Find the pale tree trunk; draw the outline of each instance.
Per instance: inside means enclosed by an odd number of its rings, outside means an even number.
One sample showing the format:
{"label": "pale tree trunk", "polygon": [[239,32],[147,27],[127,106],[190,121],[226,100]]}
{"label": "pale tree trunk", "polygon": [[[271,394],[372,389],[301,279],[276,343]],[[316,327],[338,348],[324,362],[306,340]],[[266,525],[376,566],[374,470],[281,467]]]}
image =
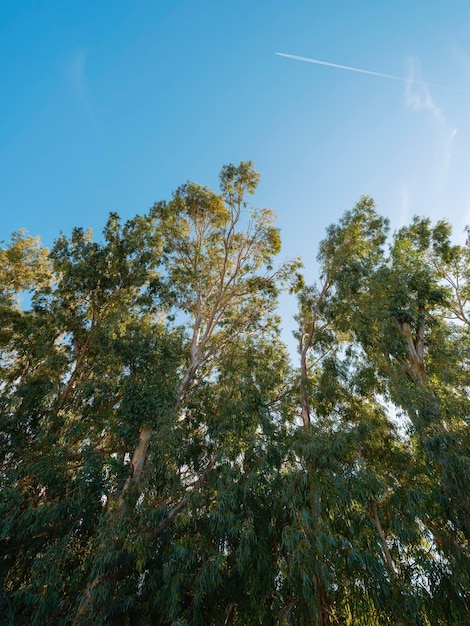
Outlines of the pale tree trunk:
{"label": "pale tree trunk", "polygon": [[129,488],[131,483],[135,483],[136,485],[140,485],[143,477],[144,469],[150,444],[150,441],[153,431],[150,425],[144,425],[141,429],[138,443],[134,451],[131,466],[131,475],[128,477],[120,495],[120,501]]}
{"label": "pale tree trunk", "polygon": [[311,422],[311,416],[308,395],[308,377],[309,373],[308,360],[308,355],[313,344],[315,335],[317,328],[319,309],[321,303],[325,297],[330,287],[330,282],[326,279],[321,291],[312,307],[310,319],[302,324],[300,331],[299,349],[301,370],[300,389],[301,417],[304,426],[308,426]]}
{"label": "pale tree trunk", "polygon": [[427,384],[427,377],[424,362],[424,323],[420,323],[414,337],[409,322],[401,322],[395,321],[396,326],[405,343],[407,350],[408,361],[406,365],[408,372],[413,379],[419,386],[423,386]]}
{"label": "pale tree trunk", "polygon": [[[300,383],[300,394],[301,416],[304,429],[311,424],[311,415],[309,399],[308,380],[309,372],[308,355],[315,342],[315,337],[317,333],[325,330],[326,326],[318,328],[319,308],[330,287],[330,283],[327,278],[311,309],[311,315],[302,325],[300,331],[299,349],[300,357],[301,374]],[[330,602],[327,590],[317,569],[315,575],[315,579],[319,609],[319,617],[318,626],[333,626],[334,622],[330,610]],[[317,494],[313,493],[312,496],[315,501],[312,505],[315,522],[316,525],[321,514],[321,503]]]}
{"label": "pale tree trunk", "polygon": [[377,529],[381,542],[383,554],[384,561],[387,568],[392,575],[396,575],[397,571],[392,558],[389,547],[388,548],[387,538],[382,526],[379,518],[377,505],[375,501],[372,503],[373,519],[374,523]]}
{"label": "pale tree trunk", "polygon": [[302,349],[301,352],[301,376],[300,389],[301,411],[301,415],[302,421],[304,426],[308,426],[311,422],[307,383],[308,379],[307,351]]}

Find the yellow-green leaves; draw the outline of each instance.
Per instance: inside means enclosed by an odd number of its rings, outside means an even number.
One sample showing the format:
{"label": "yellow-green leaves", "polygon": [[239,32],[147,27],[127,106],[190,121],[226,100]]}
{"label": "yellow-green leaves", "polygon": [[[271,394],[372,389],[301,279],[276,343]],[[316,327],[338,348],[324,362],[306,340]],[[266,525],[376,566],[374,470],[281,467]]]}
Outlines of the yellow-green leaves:
{"label": "yellow-green leaves", "polygon": [[27,236],[26,230],[13,233],[10,245],[4,248],[0,248],[0,294],[4,297],[11,298],[23,291],[40,289],[49,283],[51,276],[50,266],[48,260],[48,249],[42,247],[39,237]]}

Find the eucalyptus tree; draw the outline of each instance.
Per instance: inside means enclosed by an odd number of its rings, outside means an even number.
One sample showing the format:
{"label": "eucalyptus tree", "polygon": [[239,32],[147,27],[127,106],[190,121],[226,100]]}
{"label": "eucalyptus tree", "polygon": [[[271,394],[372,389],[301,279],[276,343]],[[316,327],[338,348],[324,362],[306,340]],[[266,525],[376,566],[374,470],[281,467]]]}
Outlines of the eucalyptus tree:
{"label": "eucalyptus tree", "polygon": [[[158,202],[146,214],[124,222],[111,213],[100,243],[89,232],[76,227],[70,237],[60,236],[50,254],[37,240],[19,232],[0,252],[0,454],[0,575],[2,582],[0,618],[6,624],[182,624],[313,625],[362,624],[422,626],[466,623],[469,608],[469,453],[470,243],[454,245],[449,224],[417,218],[389,239],[387,221],[376,212],[372,199],[365,197],[328,230],[319,250],[320,286],[305,286],[296,262],[273,267],[281,243],[271,210],[252,208],[247,201],[259,182],[250,162],[222,168],[219,193],[191,182],[181,186],[168,202]],[[276,295],[286,282],[299,297],[298,332],[300,370],[293,370],[280,337]],[[19,306],[22,293],[31,307]]]}
{"label": "eucalyptus tree", "polygon": [[[300,365],[299,394],[303,428],[298,431],[294,445],[297,458],[287,481],[289,497],[296,503],[284,534],[285,564],[285,609],[293,623],[314,623],[320,625],[347,623],[373,623],[377,619],[373,598],[377,588],[382,589],[394,574],[395,566],[378,515],[373,494],[379,492],[390,478],[381,464],[385,458],[400,456],[399,446],[395,445],[393,427],[375,396],[369,380],[351,376],[360,358],[351,341],[351,328],[343,323],[337,307],[338,281],[346,263],[350,261],[350,248],[356,245],[357,263],[350,276],[360,285],[362,269],[373,267],[381,255],[381,248],[385,241],[386,221],[374,214],[372,202],[365,198],[343,220],[343,228],[332,226],[320,250],[321,271],[320,286],[305,286],[300,279],[295,286],[299,298],[298,333]],[[390,449],[384,450],[383,439],[389,443]]]}
{"label": "eucalyptus tree", "polygon": [[[179,188],[171,201],[156,203],[146,216],[138,216],[122,225],[117,215],[111,215],[104,231],[104,243],[94,242],[90,232],[76,228],[70,238],[60,236],[50,254],[52,285],[24,276],[22,285],[34,290],[31,311],[18,312],[18,323],[3,344],[6,368],[2,392],[2,540],[3,615],[17,623],[56,623],[123,623],[135,619],[165,624],[176,618],[179,610],[195,616],[204,590],[207,564],[194,562],[195,585],[200,587],[198,603],[178,594],[168,603],[166,594],[176,592],[170,562],[179,558],[180,540],[188,543],[195,518],[210,527],[213,507],[225,507],[223,483],[234,472],[242,485],[249,483],[250,447],[258,447],[261,458],[274,454],[270,439],[282,428],[274,391],[267,387],[272,364],[256,358],[273,358],[277,390],[284,386],[278,375],[286,365],[285,351],[279,342],[275,306],[280,282],[292,272],[292,265],[273,270],[273,259],[281,246],[272,211],[249,207],[246,196],[253,193],[259,180],[250,162],[222,168],[219,194],[191,182]],[[229,558],[229,540],[223,532],[217,546],[204,549],[216,551],[217,560]],[[44,261],[46,254],[33,243],[30,255]],[[243,610],[232,593],[232,616]],[[156,577],[162,574],[162,585],[155,594]],[[239,489],[248,498],[250,489],[244,486]],[[240,398],[241,387],[252,395]],[[236,363],[243,364],[242,372],[234,369]]]}
{"label": "eucalyptus tree", "polygon": [[[353,451],[351,467],[344,465],[349,455],[343,450],[343,483],[353,516],[350,527],[340,532],[341,539],[363,562],[366,555],[372,556],[376,565],[363,566],[367,579],[349,562],[341,577],[343,587],[355,589],[342,606],[348,611],[363,597],[368,597],[370,612],[361,612],[367,622],[416,624],[463,623],[468,612],[468,344],[467,312],[468,284],[468,246],[452,245],[450,226],[442,221],[432,228],[429,219],[417,219],[394,235],[388,254],[385,250],[387,224],[376,212],[372,199],[364,198],[336,224],[330,227],[319,251],[324,288],[301,293],[301,357],[313,353],[310,363],[305,359],[300,383],[308,390],[310,411],[314,416],[311,439],[332,420],[331,444],[350,439],[356,429],[364,435],[375,422],[376,436],[386,440],[386,447],[361,441]],[[317,604],[326,615],[323,623],[345,622],[347,613],[341,613],[336,577],[341,559],[330,546],[326,553],[325,581],[331,595]],[[306,369],[323,356],[326,336],[321,328],[335,334],[336,356],[324,359],[322,369]],[[386,415],[390,405],[410,421],[408,431],[399,433]],[[331,507],[323,514],[332,521],[329,535],[332,541],[340,518]],[[327,476],[341,476],[341,472],[331,464],[325,469]],[[316,484],[316,499],[329,496]],[[337,503],[344,497],[338,490],[332,500]],[[411,612],[400,611],[400,606],[412,607]],[[312,519],[323,520],[319,510]],[[341,388],[334,382],[342,379]]]}
{"label": "eucalyptus tree", "polygon": [[[187,404],[200,383],[216,376],[219,361],[237,339],[264,332],[272,323],[278,283],[291,268],[272,269],[272,260],[280,246],[279,234],[273,223],[272,211],[249,209],[245,196],[254,191],[259,180],[250,163],[241,163],[239,167],[225,166],[220,175],[221,193],[217,194],[199,185],[190,183],[179,188],[170,202],[157,203],[150,212],[151,219],[156,221],[156,229],[162,242],[161,262],[163,271],[149,285],[149,292],[183,325],[186,339],[183,359],[178,368],[179,381],[173,396],[171,408],[163,418],[160,411],[144,412],[130,466],[131,472],[107,518],[98,552],[102,554],[91,568],[92,575],[79,606],[74,623],[79,623],[92,608],[92,598],[98,586],[108,589],[105,581],[109,576],[104,564],[109,555],[107,536],[114,525],[137,514],[147,500],[144,471],[149,456],[152,436],[158,436],[160,454],[166,459],[165,473],[169,474],[167,483],[156,496],[163,516],[154,532],[159,536],[191,502],[191,491],[198,491],[223,458],[223,452],[207,438],[206,445],[190,449],[199,453],[195,458],[184,453],[189,443],[195,436]],[[161,451],[161,441],[168,441],[167,450]]]}

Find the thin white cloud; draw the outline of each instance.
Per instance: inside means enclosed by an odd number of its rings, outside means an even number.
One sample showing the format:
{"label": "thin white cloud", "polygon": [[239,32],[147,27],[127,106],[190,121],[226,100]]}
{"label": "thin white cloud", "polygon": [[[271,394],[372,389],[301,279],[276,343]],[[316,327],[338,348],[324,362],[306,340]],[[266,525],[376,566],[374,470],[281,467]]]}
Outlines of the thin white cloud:
{"label": "thin white cloud", "polygon": [[409,79],[405,88],[405,105],[416,112],[428,115],[434,122],[436,133],[434,137],[436,144],[435,148],[430,155],[430,159],[425,159],[427,166],[432,168],[433,173],[428,175],[429,183],[434,189],[433,197],[439,204],[443,202],[448,192],[449,176],[454,148],[454,139],[457,134],[457,129],[449,122],[442,109],[438,105],[431,94],[430,85],[422,80],[419,59],[409,59]]}
{"label": "thin white cloud", "polygon": [[451,128],[441,110],[434,101],[430,92],[430,87],[428,83],[416,79],[416,76],[420,76],[420,62],[416,59],[409,59],[409,76],[405,90],[405,101],[406,105],[416,111],[430,111],[439,122],[449,129],[451,135],[454,136],[457,132],[455,128]]}
{"label": "thin white cloud", "polygon": [[449,140],[453,139],[457,133],[457,129],[450,124],[439,106],[435,103],[430,91],[429,84],[419,80],[415,80],[416,76],[421,77],[421,65],[418,59],[408,59],[409,79],[406,85],[405,92],[405,105],[416,111],[429,111],[437,122],[441,125]]}
{"label": "thin white cloud", "polygon": [[98,129],[102,130],[102,126],[97,114],[95,108],[89,84],[87,73],[87,53],[83,50],[77,50],[69,60],[66,66],[66,74],[69,85],[74,95],[80,104],[83,110],[89,119]]}

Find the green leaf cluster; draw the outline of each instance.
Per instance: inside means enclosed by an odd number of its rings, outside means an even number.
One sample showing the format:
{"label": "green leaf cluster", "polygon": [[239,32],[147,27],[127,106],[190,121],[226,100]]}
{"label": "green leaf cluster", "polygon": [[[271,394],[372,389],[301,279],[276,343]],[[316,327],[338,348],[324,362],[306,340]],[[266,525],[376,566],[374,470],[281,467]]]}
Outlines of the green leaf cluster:
{"label": "green leaf cluster", "polygon": [[[189,625],[442,626],[467,624],[470,611],[470,397],[470,243],[455,245],[450,224],[418,217],[391,236],[372,199],[365,196],[328,231],[319,248],[319,283],[306,285],[297,260],[275,266],[281,240],[272,211],[250,206],[259,178],[250,161],[222,168],[218,192],[194,183],[181,185],[170,200],[155,203],[148,213],[124,222],[111,213],[99,242],[85,229],[75,228],[70,237],[61,234],[50,252],[24,232],[16,233],[0,253],[0,622],[11,625]],[[277,297],[288,286],[298,299],[299,366],[292,364],[281,339]]]}

